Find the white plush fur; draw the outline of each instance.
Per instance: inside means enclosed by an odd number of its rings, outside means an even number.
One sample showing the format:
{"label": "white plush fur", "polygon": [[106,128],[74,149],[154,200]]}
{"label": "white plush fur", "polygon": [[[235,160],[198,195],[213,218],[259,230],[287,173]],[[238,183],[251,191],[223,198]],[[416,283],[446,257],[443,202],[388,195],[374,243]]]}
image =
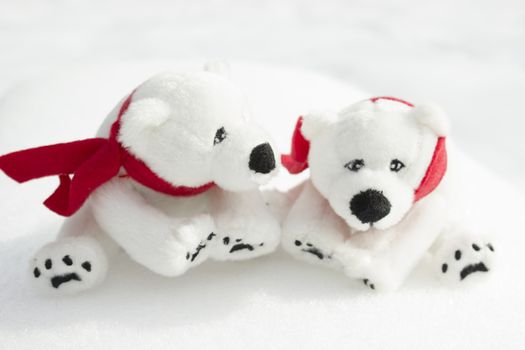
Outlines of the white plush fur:
{"label": "white plush fur", "polygon": [[[452,211],[455,206],[449,201],[447,186],[450,170],[436,190],[414,204],[414,192],[422,181],[431,160],[438,137],[448,135],[448,120],[440,108],[430,105],[412,108],[394,101],[379,101],[375,103],[365,100],[352,105],[335,114],[329,113],[308,115],[304,117],[302,132],[311,144],[309,156],[310,175],[283,225],[283,248],[300,259],[343,270],[349,277],[363,280],[369,288],[381,290],[394,290],[400,287],[410,272],[429,250],[435,258],[437,271],[449,280],[459,282],[461,270],[468,265],[482,262],[490,271],[492,251],[487,246],[488,242],[472,229],[455,225]],[[374,222],[363,222],[353,211],[350,204],[355,196],[370,189],[378,191],[387,198],[391,206],[387,215]],[[357,159],[362,160],[363,166],[357,171],[350,171],[346,165]],[[397,172],[390,170],[391,162],[395,159],[401,160],[405,167]],[[457,250],[462,250],[464,259],[449,259]],[[441,268],[446,259],[454,267]],[[470,280],[480,273],[475,273],[464,278]],[[475,250],[472,245],[476,244],[483,249]]]}
{"label": "white plush fur", "polygon": [[[258,190],[258,186],[267,182],[278,170],[261,173],[251,169],[249,163],[252,150],[258,145],[272,142],[267,134],[251,122],[242,94],[231,82],[215,73],[207,72],[189,73],[164,73],[150,79],[136,89],[130,106],[122,118],[119,141],[165,180],[177,186],[200,186],[213,181],[218,186],[201,194],[190,197],[173,197],[156,192],[124,177],[117,177],[98,189],[78,213],[66,220],[58,240],[44,247],[37,253],[32,265],[32,274],[37,267],[41,273],[34,281],[40,287],[52,293],[73,293],[93,287],[104,279],[108,265],[108,257],[120,247],[134,260],[155,272],[167,276],[177,276],[210,258],[217,260],[237,260],[248,259],[273,252],[280,240],[280,226],[271,214]],[[99,136],[108,137],[110,127],[122,105],[124,98],[108,116],[100,129]],[[50,282],[53,277],[76,272],[79,278],[55,287]],[[222,142],[215,141],[216,131],[223,127],[227,135]],[[67,255],[75,262],[68,267],[62,260]],[[83,269],[81,264],[89,261],[90,271]],[[47,269],[45,265],[48,259],[52,260],[52,268]]]}

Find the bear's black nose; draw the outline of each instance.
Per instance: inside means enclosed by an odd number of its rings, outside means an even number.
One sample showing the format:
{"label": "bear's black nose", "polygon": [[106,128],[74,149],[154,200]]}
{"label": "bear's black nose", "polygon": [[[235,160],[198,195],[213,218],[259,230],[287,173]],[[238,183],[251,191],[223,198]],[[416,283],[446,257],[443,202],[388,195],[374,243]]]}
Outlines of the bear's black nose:
{"label": "bear's black nose", "polygon": [[258,173],[266,174],[272,171],[275,167],[275,158],[273,150],[269,143],[265,143],[257,146],[253,149],[250,155],[249,166],[250,169]]}
{"label": "bear's black nose", "polygon": [[372,189],[368,189],[367,191],[361,192],[353,197],[350,202],[350,211],[363,223],[373,223],[378,221],[390,213],[391,206],[389,200],[379,191]]}

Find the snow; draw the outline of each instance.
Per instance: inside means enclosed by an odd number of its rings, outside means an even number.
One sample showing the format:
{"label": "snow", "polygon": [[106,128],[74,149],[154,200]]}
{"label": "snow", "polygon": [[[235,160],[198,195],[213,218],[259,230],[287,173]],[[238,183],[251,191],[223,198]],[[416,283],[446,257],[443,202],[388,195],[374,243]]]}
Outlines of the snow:
{"label": "snow", "polygon": [[[169,68],[195,68],[208,57],[232,59],[233,73],[250,98],[258,120],[273,132],[282,151],[288,150],[288,141],[296,116],[311,109],[336,108],[364,95],[355,85],[373,94],[392,94],[408,99],[433,99],[451,113],[454,140],[469,156],[458,155],[465,177],[464,194],[474,205],[473,212],[497,237],[499,261],[495,275],[487,282],[458,289],[442,288],[421,269],[415,272],[404,288],[394,294],[375,295],[340,274],[294,261],[283,253],[244,263],[206,263],[180,278],[168,279],[153,274],[121,255],[113,264],[107,281],[97,289],[72,298],[48,298],[34,294],[27,281],[28,257],[44,243],[52,239],[61,220],[39,204],[57,184],[55,178],[19,186],[0,175],[0,209],[3,218],[0,230],[0,349],[183,348],[321,348],[360,347],[368,349],[523,348],[525,344],[525,287],[521,249],[525,242],[522,227],[515,223],[525,210],[523,196],[525,168],[521,162],[524,152],[522,102],[525,85],[525,7],[521,1],[443,1],[432,3],[403,0],[393,3],[370,1],[288,1],[173,2],[153,1],[20,1],[0,2],[0,154],[25,147],[92,136],[103,117],[124,94],[150,74]],[[266,66],[239,61],[264,61]],[[290,178],[283,176],[282,183],[289,185]]]}

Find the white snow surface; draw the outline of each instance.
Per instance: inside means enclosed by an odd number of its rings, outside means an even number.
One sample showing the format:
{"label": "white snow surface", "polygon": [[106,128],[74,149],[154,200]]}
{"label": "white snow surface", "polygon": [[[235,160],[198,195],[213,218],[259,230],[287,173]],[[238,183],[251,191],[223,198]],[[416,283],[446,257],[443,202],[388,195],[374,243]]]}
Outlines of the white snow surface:
{"label": "white snow surface", "polygon": [[[251,101],[258,121],[273,132],[281,151],[287,151],[290,134],[297,116],[312,109],[337,108],[368,95],[390,94],[410,99],[430,99],[442,104],[451,116],[454,141],[470,156],[458,155],[464,178],[463,194],[473,205],[473,213],[494,234],[499,260],[493,277],[481,284],[452,289],[440,285],[429,276],[423,263],[401,290],[392,294],[374,294],[336,272],[298,262],[281,252],[260,259],[239,263],[205,263],[179,278],[169,279],[153,274],[122,255],[113,262],[106,282],[96,289],[71,298],[50,298],[35,294],[28,283],[28,258],[44,243],[52,240],[62,220],[40,205],[56,186],[56,179],[45,179],[20,186],[0,175],[0,349],[175,349],[282,349],[349,348],[376,349],[521,349],[525,347],[525,286],[523,279],[525,236],[521,218],[525,209],[523,191],[525,184],[522,97],[525,87],[525,7],[522,1],[443,1],[432,3],[404,0],[393,3],[373,1],[193,1],[49,1],[1,1],[0,6],[0,154],[27,147],[91,137],[106,114],[125,93],[150,75],[161,70],[196,68],[208,58],[229,58],[236,78]],[[285,188],[295,181],[283,174],[279,184]],[[281,66],[257,65],[238,61],[261,61]]]}

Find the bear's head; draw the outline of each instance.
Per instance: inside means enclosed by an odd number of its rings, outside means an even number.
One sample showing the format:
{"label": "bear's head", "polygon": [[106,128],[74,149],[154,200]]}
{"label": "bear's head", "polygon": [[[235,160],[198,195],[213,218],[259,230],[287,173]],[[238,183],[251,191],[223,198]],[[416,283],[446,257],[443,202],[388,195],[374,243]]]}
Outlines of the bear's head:
{"label": "bear's head", "polygon": [[386,229],[398,223],[411,208],[414,203],[434,190],[442,179],[446,169],[445,136],[448,130],[448,121],[442,112],[433,105],[414,106],[407,102],[392,97],[382,97],[359,102],[336,113],[318,113],[305,116],[298,125],[304,137],[303,146],[309,142],[307,161],[302,167],[310,166],[311,180],[320,193],[328,200],[333,210],[353,228],[360,231],[364,231],[370,228]]}
{"label": "bear's head", "polygon": [[135,90],[128,108],[122,116],[118,140],[128,151],[146,164],[153,172],[166,181],[177,186],[196,187],[212,182],[229,191],[240,191],[252,189],[268,181],[276,171],[274,148],[268,134],[252,123],[242,94],[227,78],[214,73],[208,72],[181,73],[163,73],[148,80]]}

